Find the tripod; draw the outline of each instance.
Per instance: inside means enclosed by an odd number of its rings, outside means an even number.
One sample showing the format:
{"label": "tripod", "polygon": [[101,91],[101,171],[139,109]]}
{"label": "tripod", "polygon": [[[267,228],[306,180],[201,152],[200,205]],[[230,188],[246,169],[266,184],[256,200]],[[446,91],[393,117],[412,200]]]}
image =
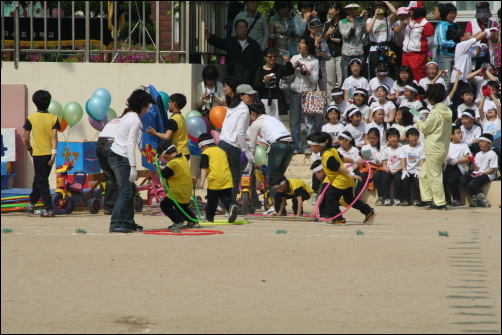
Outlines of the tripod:
{"label": "tripod", "polygon": [[[140,28],[144,35],[145,31],[148,36],[151,42],[154,46],[156,49],[157,47],[155,43],[154,43],[153,39],[148,31],[144,22],[141,18],[137,2],[135,2],[135,5],[138,17],[139,18],[137,22],[133,28],[130,33],[130,36],[125,40],[124,44],[128,44],[130,37],[138,27],[142,27]],[[118,51],[113,58],[111,62],[113,64],[118,55]],[[160,58],[164,64],[164,60],[162,56],[161,55]],[[141,34],[140,36],[140,45],[141,43]]]}

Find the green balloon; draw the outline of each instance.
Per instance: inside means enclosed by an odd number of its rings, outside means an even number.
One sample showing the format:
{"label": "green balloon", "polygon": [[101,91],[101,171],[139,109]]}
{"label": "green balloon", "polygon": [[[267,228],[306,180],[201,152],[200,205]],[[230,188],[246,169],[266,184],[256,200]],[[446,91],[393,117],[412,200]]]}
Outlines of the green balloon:
{"label": "green balloon", "polygon": [[189,111],[185,116],[185,120],[186,120],[193,116],[201,116],[201,113],[195,110],[191,110],[193,111]]}
{"label": "green balloon", "polygon": [[117,115],[115,111],[111,108],[109,108],[107,112],[106,118],[107,116],[107,122],[110,122],[112,119],[117,118]]}
{"label": "green balloon", "polygon": [[266,148],[264,146],[258,145],[256,148],[255,154],[254,159],[255,157],[255,164],[258,165],[268,165],[268,157],[266,152]]}
{"label": "green balloon", "polygon": [[63,117],[64,113],[62,105],[58,102],[53,100],[52,99],[48,108],[48,112],[58,117],[58,120],[60,123]]}
{"label": "green balloon", "polygon": [[164,107],[166,110],[166,111],[170,108],[168,107],[169,99],[169,95],[166,93],[161,91],[160,93],[159,91],[159,95],[161,96],[164,106]]}
{"label": "green balloon", "polygon": [[67,123],[70,127],[74,126],[79,122],[83,115],[83,109],[81,105],[76,102],[70,102],[65,106],[64,111],[64,117]]}

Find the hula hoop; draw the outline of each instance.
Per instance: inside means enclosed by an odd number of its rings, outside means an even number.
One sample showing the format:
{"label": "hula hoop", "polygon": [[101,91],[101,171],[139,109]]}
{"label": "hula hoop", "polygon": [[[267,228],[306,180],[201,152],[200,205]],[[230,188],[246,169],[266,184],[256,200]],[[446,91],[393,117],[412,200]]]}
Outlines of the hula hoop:
{"label": "hula hoop", "polygon": [[174,197],[171,192],[165,181],[166,180],[162,177],[161,172],[158,161],[158,152],[155,157],[155,164],[157,172],[159,175],[164,188],[168,193],[178,209],[189,219],[193,222],[199,222],[200,220],[200,214],[197,201],[196,200],[194,196],[192,196],[192,199],[195,206],[197,210],[198,216],[199,214],[199,220],[193,218],[184,211]]}
{"label": "hula hoop", "polygon": [[222,225],[241,225],[249,223],[248,221],[244,220],[239,220],[232,222],[234,223],[229,223],[228,221],[224,220],[214,220],[214,222],[200,222],[198,223],[202,226]]}
{"label": "hula hoop", "polygon": [[193,236],[208,235],[223,234],[223,232],[222,231],[210,230],[204,230],[196,229],[198,230],[184,229],[180,229],[178,234],[172,231],[174,230],[165,229],[163,230],[156,230],[144,231],[143,234],[158,235],[164,235],[185,236]]}
{"label": "hula hoop", "polygon": [[318,220],[327,222],[333,220],[342,215],[350,209],[359,199],[362,195],[363,193],[366,189],[370,179],[371,171],[371,166],[369,162],[362,160],[367,166],[368,168],[368,177],[360,192],[351,204],[343,211],[333,217],[328,219],[324,219],[320,217],[319,210],[319,206],[321,203],[327,190],[331,185],[331,183],[327,185],[317,200],[314,211],[315,211],[316,217]]}

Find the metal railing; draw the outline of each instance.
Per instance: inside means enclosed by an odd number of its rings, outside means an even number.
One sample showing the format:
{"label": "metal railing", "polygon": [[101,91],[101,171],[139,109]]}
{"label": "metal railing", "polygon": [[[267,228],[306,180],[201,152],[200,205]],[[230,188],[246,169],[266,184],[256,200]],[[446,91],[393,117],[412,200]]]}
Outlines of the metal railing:
{"label": "metal railing", "polygon": [[[228,2],[206,1],[129,1],[126,10],[122,10],[124,1],[95,1],[93,7],[99,2],[98,13],[91,11],[91,2],[83,2],[85,7],[80,14],[75,1],[53,1],[58,5],[52,8],[47,7],[47,1],[42,8],[39,1],[29,1],[27,7],[23,8],[20,1],[7,2],[1,1],[1,42],[2,60],[13,60],[16,68],[21,60],[37,61],[36,56],[46,61],[119,62],[174,62],[189,63],[191,58],[196,63],[206,63],[211,56],[220,54],[205,41],[203,26],[207,27],[219,36],[224,36]],[[70,16],[64,18],[59,14],[64,8]],[[128,27],[126,33],[121,29],[126,22]],[[155,15],[148,15],[150,9]],[[133,36],[137,37],[134,44]],[[54,16],[48,13],[54,11]]]}

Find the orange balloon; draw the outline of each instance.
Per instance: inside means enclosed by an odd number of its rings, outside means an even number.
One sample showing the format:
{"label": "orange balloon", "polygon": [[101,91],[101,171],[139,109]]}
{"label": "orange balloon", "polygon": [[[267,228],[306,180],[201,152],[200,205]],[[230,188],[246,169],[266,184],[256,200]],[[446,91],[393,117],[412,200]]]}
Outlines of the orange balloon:
{"label": "orange balloon", "polygon": [[210,120],[213,125],[218,128],[222,128],[223,122],[225,118],[227,111],[226,107],[220,106],[215,106],[210,110],[209,117]]}
{"label": "orange balloon", "polygon": [[61,128],[61,129],[58,130],[58,132],[62,132],[66,130],[64,129],[66,129],[68,125],[64,117],[61,120],[60,124]]}

